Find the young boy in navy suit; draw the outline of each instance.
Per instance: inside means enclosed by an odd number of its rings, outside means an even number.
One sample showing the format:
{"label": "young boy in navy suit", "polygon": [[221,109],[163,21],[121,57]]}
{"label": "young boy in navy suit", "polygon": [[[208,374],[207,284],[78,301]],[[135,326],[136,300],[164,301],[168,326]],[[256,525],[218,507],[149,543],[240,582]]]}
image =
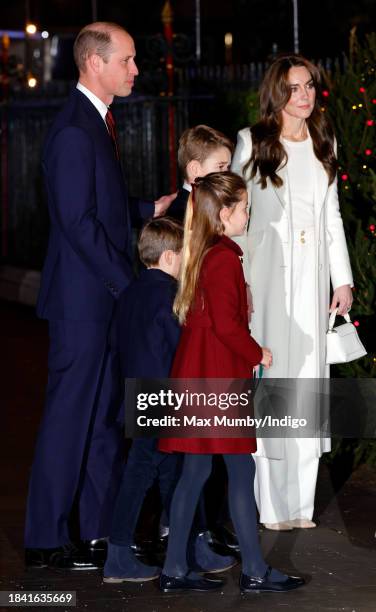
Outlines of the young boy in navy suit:
{"label": "young boy in navy suit", "polygon": [[[117,328],[122,378],[168,378],[180,334],[180,326],[172,311],[177,285],[176,279],[179,271],[183,238],[183,229],[177,221],[167,218],[160,218],[148,222],[141,232],[138,244],[140,259],[146,267],[120,298],[117,314]],[[157,449],[157,439],[134,439],[129,453],[114,511],[106,564],[104,568],[104,581],[115,583],[126,581],[142,581],[154,579],[159,575],[158,568],[143,564],[135,557],[131,548],[138,519],[146,493],[158,477],[163,505],[167,505],[177,478],[180,462],[177,455],[161,453]]]}
{"label": "young boy in navy suit", "polygon": [[212,172],[220,172],[229,170],[234,147],[231,141],[222,133],[209,126],[201,124],[188,129],[184,131],[179,140],[178,159],[179,168],[184,179],[184,184],[179,190],[168,211],[169,216],[183,221],[190,190],[191,192],[191,185],[197,177],[204,176]]}

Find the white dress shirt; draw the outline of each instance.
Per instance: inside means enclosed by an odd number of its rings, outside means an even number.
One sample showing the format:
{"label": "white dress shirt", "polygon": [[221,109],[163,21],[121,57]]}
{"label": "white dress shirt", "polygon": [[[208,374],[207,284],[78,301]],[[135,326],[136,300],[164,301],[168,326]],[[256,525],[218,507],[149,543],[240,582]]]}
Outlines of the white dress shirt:
{"label": "white dress shirt", "polygon": [[108,110],[108,106],[101,100],[92,92],[79,82],[78,82],[76,87],[80,91],[88,98],[98,111],[105,123],[105,117]]}

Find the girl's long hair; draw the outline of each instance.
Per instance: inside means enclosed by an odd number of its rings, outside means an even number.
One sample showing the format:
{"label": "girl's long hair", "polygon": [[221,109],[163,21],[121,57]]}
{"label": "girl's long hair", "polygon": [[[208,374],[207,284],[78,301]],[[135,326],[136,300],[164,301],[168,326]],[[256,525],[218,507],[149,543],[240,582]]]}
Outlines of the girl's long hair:
{"label": "girl's long hair", "polygon": [[263,190],[267,185],[268,177],[276,188],[282,186],[283,182],[276,171],[287,163],[287,154],[280,140],[282,128],[282,110],[288,102],[291,96],[291,91],[288,79],[289,68],[303,66],[308,70],[312,78],[316,91],[316,99],[313,111],[307,121],[309,132],[312,139],[315,156],[323,165],[327,173],[330,184],[335,180],[337,166],[337,162],[334,150],[334,133],[325,113],[321,111],[319,99],[320,93],[321,76],[317,67],[302,56],[294,54],[280,56],[271,64],[266,73],[260,88],[260,121],[251,127],[252,141],[252,153],[250,159],[242,169],[245,177],[251,167],[250,178],[253,179],[259,172],[259,181]]}
{"label": "girl's long hair", "polygon": [[223,172],[221,173],[212,173],[196,179],[188,200],[184,225],[184,231],[183,252],[178,291],[174,303],[174,311],[181,324],[185,322],[187,314],[194,302],[202,263],[207,252],[218,240],[224,229],[220,216],[220,210],[225,207],[232,208],[239,202],[246,191],[245,181],[239,176],[231,172]]}

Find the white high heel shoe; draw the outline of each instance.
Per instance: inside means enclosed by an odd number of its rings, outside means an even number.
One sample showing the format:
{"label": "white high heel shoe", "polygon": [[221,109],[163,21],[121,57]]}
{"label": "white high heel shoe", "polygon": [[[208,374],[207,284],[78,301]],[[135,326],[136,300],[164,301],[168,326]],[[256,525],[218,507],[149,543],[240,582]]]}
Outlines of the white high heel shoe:
{"label": "white high heel shoe", "polygon": [[308,519],[304,518],[299,518],[289,521],[287,521],[287,524],[291,526],[291,528],[298,528],[309,529],[317,527],[316,523]]}
{"label": "white high heel shoe", "polygon": [[266,529],[280,531],[291,531],[293,528],[289,521],[288,523],[287,521],[285,522],[269,523],[265,523],[263,524]]}

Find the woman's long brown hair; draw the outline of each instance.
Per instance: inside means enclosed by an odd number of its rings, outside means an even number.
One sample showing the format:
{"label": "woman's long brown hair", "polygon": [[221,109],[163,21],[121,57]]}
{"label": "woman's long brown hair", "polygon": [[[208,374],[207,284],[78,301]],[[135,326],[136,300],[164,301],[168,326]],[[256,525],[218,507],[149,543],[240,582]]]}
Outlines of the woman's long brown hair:
{"label": "woman's long brown hair", "polygon": [[335,180],[337,166],[337,162],[334,150],[334,133],[325,113],[321,111],[319,100],[321,76],[317,67],[302,56],[295,54],[290,54],[279,57],[271,64],[266,73],[260,88],[260,121],[251,127],[252,141],[252,153],[250,159],[243,168],[243,173],[245,177],[251,167],[250,178],[253,179],[259,172],[259,181],[263,190],[267,185],[268,177],[276,188],[282,186],[283,182],[276,172],[287,163],[287,154],[280,140],[282,128],[282,110],[290,100],[291,90],[288,80],[288,75],[290,68],[303,66],[308,70],[312,78],[316,91],[316,99],[314,108],[307,122],[308,129],[312,139],[315,156],[323,165],[327,173],[330,184]]}
{"label": "woman's long brown hair", "polygon": [[218,240],[224,230],[220,215],[220,210],[225,207],[232,208],[239,202],[246,191],[246,183],[240,176],[231,172],[216,172],[196,179],[187,204],[184,226],[184,233],[183,252],[178,291],[174,303],[174,311],[180,322],[184,323],[189,310],[194,303],[203,259],[208,251]]}

